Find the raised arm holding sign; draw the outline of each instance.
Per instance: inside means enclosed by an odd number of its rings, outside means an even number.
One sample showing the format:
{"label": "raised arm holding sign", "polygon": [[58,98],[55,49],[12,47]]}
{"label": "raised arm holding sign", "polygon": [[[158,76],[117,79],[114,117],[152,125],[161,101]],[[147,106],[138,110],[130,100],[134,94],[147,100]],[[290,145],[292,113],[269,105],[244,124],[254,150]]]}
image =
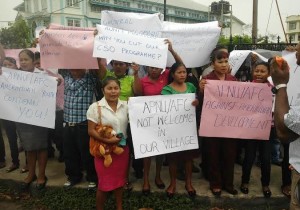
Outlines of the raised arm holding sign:
{"label": "raised arm holding sign", "polygon": [[154,38],[147,35],[138,35],[133,32],[123,30],[101,25],[97,25],[98,34],[95,38],[94,45],[94,49],[93,56],[103,58],[112,59],[130,63],[135,62],[141,64],[141,65],[152,66],[160,68],[165,68],[166,64],[167,54],[167,45],[163,44],[165,39],[161,38]]}

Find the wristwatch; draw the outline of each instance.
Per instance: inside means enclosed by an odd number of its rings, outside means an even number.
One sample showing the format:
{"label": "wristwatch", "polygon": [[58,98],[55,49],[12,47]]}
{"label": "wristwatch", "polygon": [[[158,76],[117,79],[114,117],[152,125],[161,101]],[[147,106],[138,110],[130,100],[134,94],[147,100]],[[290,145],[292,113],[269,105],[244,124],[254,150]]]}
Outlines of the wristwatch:
{"label": "wristwatch", "polygon": [[273,94],[276,94],[280,88],[287,87],[287,84],[281,84],[274,86],[271,90]]}

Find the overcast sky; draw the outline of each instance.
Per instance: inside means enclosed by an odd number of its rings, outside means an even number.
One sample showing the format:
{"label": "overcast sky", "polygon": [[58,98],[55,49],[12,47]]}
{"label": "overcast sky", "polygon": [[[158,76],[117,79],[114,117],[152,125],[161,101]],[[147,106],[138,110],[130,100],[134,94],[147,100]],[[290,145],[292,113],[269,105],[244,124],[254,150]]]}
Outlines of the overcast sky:
{"label": "overcast sky", "polygon": [[[275,0],[263,0],[258,0],[258,34],[264,35],[266,34],[267,24],[271,6],[272,1],[273,1],[273,4],[271,12],[271,16],[267,32],[268,33],[279,35],[283,37],[283,32],[277,10]],[[233,14],[234,15],[245,23],[250,25],[252,22],[252,12],[253,0],[228,0],[232,6]],[[13,21],[16,15],[16,11],[12,9],[23,1],[24,0],[1,0],[0,15],[0,26],[4,25],[2,21]],[[300,15],[300,0],[278,0],[279,5],[281,14],[284,22],[284,26],[286,27],[285,18],[291,15]],[[214,0],[177,0],[180,1],[195,1],[200,3],[208,7]]]}

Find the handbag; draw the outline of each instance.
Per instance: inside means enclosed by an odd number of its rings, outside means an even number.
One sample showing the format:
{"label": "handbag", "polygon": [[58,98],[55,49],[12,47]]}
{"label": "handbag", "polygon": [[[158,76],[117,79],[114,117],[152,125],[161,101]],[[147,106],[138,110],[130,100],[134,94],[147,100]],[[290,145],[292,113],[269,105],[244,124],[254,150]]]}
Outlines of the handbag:
{"label": "handbag", "polygon": [[[90,154],[95,157],[98,157],[99,158],[103,156],[100,154],[99,148],[101,144],[100,141],[95,140],[93,137],[90,137],[89,146]],[[104,125],[102,125],[101,114],[101,108],[102,107],[98,106],[98,122],[95,129],[98,130]]]}

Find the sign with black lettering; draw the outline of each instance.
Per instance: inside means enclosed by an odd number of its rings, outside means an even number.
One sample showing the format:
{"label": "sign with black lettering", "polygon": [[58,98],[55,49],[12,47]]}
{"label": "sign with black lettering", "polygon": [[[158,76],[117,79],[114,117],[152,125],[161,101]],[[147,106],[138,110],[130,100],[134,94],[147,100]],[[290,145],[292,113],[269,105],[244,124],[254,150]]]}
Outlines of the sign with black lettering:
{"label": "sign with black lettering", "polygon": [[17,70],[2,68],[2,75],[0,75],[0,118],[12,121],[24,123],[43,127],[54,128],[55,124],[55,116],[57,84],[56,78],[40,73],[34,73]]}
{"label": "sign with black lettering", "polygon": [[97,25],[98,34],[95,38],[93,56],[98,57],[132,63],[133,62],[143,65],[155,67],[160,68],[165,68],[167,60],[168,45],[164,43],[165,38],[158,38],[152,37],[148,35],[142,35],[135,32],[132,32],[110,27],[108,26]]}
{"label": "sign with black lettering", "polygon": [[250,139],[268,140],[269,138],[272,121],[272,96],[271,87],[266,83],[260,83],[238,82],[230,81],[208,80],[205,88],[199,133],[200,136],[229,138]]}
{"label": "sign with black lettering", "polygon": [[192,104],[192,102],[195,98],[195,94],[175,94],[173,95],[145,96],[137,97],[131,97],[128,102],[129,108],[130,125],[132,134],[135,158],[141,158],[163,154],[176,152],[185,150],[198,149],[198,138],[196,124],[195,108]]}

